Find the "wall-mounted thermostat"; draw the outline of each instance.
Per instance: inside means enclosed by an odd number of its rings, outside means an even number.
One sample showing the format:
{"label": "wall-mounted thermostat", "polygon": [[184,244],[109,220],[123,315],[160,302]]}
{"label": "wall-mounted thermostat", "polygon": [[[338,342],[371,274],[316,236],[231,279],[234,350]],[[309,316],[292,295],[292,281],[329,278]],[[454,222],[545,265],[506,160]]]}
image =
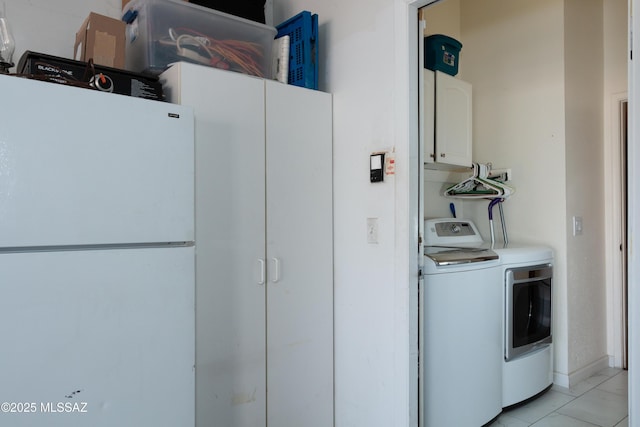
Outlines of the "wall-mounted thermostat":
{"label": "wall-mounted thermostat", "polygon": [[377,182],[382,182],[384,179],[384,170],[385,160],[384,162],[385,154],[383,153],[375,153],[370,155],[370,182],[374,183]]}

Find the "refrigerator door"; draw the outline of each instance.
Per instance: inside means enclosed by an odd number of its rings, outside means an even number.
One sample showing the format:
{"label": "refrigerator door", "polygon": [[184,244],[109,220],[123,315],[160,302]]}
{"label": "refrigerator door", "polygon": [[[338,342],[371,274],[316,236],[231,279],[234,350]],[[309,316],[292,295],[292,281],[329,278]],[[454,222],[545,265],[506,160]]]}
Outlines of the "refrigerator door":
{"label": "refrigerator door", "polygon": [[188,107],[8,76],[0,75],[0,90],[5,108],[0,115],[0,247],[24,247],[193,241],[194,171],[193,113]]}
{"label": "refrigerator door", "polygon": [[0,280],[2,284],[0,303],[0,323],[3,335],[0,356],[0,402],[6,402],[0,414],[2,425],[38,427],[194,426],[194,417],[194,247],[171,248],[13,253],[0,254]]}

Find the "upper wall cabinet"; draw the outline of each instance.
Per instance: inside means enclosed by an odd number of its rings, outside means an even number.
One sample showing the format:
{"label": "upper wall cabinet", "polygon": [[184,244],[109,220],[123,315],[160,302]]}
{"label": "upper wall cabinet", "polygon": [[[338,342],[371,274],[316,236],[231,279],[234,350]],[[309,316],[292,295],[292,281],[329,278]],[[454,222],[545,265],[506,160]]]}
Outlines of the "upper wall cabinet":
{"label": "upper wall cabinet", "polygon": [[442,72],[424,69],[424,119],[424,154],[425,167],[432,169],[442,169],[458,167],[471,167],[472,161],[472,85]]}

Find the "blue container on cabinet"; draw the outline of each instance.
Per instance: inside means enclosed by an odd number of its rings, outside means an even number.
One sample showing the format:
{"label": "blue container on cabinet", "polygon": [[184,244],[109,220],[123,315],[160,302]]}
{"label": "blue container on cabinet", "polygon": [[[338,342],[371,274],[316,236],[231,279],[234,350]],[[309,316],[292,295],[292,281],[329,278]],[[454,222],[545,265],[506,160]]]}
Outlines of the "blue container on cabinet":
{"label": "blue container on cabinet", "polygon": [[308,11],[304,11],[286,21],[276,26],[277,31],[276,38],[288,35],[290,38],[290,46],[288,84],[318,90],[318,15]]}
{"label": "blue container on cabinet", "polygon": [[444,72],[450,75],[454,76],[458,73],[459,57],[462,44],[455,39],[441,34],[430,35],[424,38],[424,67],[431,70]]}

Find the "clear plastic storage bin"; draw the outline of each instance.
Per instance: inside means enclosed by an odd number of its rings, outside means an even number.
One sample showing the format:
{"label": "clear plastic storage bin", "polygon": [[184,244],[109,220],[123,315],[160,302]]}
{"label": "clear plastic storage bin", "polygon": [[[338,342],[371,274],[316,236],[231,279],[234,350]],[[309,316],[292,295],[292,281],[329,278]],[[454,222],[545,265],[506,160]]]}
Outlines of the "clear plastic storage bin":
{"label": "clear plastic storage bin", "polygon": [[277,30],[273,27],[179,0],[131,0],[123,10],[123,19],[127,24],[127,41],[125,53],[126,68],[131,71],[158,74],[165,70],[170,63],[184,61],[230,70],[261,77],[271,78],[271,57],[273,41]]}

